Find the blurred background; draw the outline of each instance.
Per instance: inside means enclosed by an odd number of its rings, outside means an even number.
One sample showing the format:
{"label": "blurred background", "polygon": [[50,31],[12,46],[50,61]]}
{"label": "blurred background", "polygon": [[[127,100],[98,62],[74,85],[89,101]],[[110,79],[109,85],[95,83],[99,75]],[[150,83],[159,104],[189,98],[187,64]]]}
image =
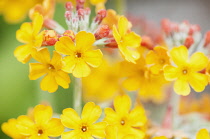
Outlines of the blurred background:
{"label": "blurred background", "polygon": [[[58,92],[51,94],[44,92],[39,89],[39,81],[30,81],[28,77],[29,71],[28,64],[23,64],[17,61],[13,54],[14,51],[17,46],[22,45],[16,39],[15,33],[19,28],[22,22],[15,24],[8,24],[4,19],[2,15],[0,15],[0,90],[0,124],[7,121],[10,118],[17,118],[19,115],[26,114],[29,107],[33,107],[41,102],[47,100],[51,103],[53,103],[53,108],[55,112],[60,113],[62,109],[72,106],[71,96],[68,92],[72,90],[72,86],[70,89],[66,90],[59,88]],[[126,0],[124,7],[125,13],[139,17],[143,17],[146,19],[159,26],[161,19],[166,18],[170,19],[172,21],[180,22],[184,20],[188,20],[191,24],[199,24],[203,33],[210,29],[210,15],[209,17],[210,9],[210,1],[206,0],[140,0]],[[64,16],[64,8],[62,3],[60,3],[56,6],[55,15],[55,20],[65,27]],[[117,7],[114,0],[109,0],[107,4],[107,9]],[[0,138],[3,139],[9,138],[0,131]],[[24,21],[30,21],[27,17]],[[116,1],[120,2],[120,0],[116,0]]]}

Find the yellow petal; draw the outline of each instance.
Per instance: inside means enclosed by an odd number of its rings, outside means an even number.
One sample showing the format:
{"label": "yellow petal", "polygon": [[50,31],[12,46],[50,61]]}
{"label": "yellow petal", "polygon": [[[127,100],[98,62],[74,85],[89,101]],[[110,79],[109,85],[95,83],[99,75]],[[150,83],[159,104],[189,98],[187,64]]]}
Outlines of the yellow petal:
{"label": "yellow petal", "polygon": [[34,119],[36,123],[36,124],[40,125],[44,125],[51,119],[53,112],[52,108],[49,106],[41,105],[37,105],[34,109]]}
{"label": "yellow petal", "polygon": [[130,125],[131,123],[132,127],[140,127],[144,126],[147,121],[147,120],[144,109],[140,106],[136,106],[130,113],[129,115],[130,121]]}
{"label": "yellow petal", "polygon": [[36,35],[37,35],[40,30],[41,30],[43,23],[43,16],[37,12],[35,13],[34,14],[32,23],[33,27],[33,34]]}
{"label": "yellow petal", "polygon": [[210,139],[210,137],[209,133],[207,129],[201,129],[201,131],[200,129],[196,135],[196,139]]}
{"label": "yellow petal", "polygon": [[101,51],[102,50],[97,49],[99,50],[94,50],[88,51],[84,53],[84,58],[85,62],[89,64],[89,65],[93,67],[97,67],[102,63],[102,59],[103,55]]}
{"label": "yellow petal", "polygon": [[170,51],[170,55],[173,61],[176,65],[181,66],[188,61],[188,51],[186,47],[184,46],[178,46],[180,47],[175,47]]}
{"label": "yellow petal", "polygon": [[50,54],[48,49],[47,48],[43,48],[38,50],[34,49],[33,48],[32,56],[33,58],[41,63],[46,64],[50,63]]}
{"label": "yellow petal", "polygon": [[30,80],[35,80],[39,78],[45,74],[47,73],[47,69],[46,65],[38,63],[30,63],[29,65],[30,71],[29,76]]}
{"label": "yellow petal", "polygon": [[75,68],[77,60],[76,62],[76,60],[74,56],[66,56],[66,58],[65,56],[63,60],[64,62],[65,63],[63,68],[61,69],[64,71],[68,73],[72,73],[74,68]]}
{"label": "yellow petal", "polygon": [[124,35],[122,39],[125,46],[127,46],[131,47],[136,48],[140,46],[141,38],[140,36],[133,32],[132,32],[128,34],[125,35],[125,37]]}
{"label": "yellow petal", "polygon": [[197,92],[202,92],[205,88],[206,85],[207,87],[208,83],[208,78],[205,74],[199,73],[192,73],[190,76],[189,83],[193,89]]}
{"label": "yellow petal", "polygon": [[51,93],[55,92],[58,88],[58,84],[56,82],[55,78],[51,72],[49,72],[42,80],[40,85],[42,90],[47,91]]}
{"label": "yellow petal", "polygon": [[119,18],[118,24],[118,28],[120,36],[121,36],[125,35],[128,29],[128,21],[126,17],[122,16]]}
{"label": "yellow petal", "polygon": [[117,139],[117,126],[108,125],[105,130],[106,134],[106,139]]}
{"label": "yellow petal", "polygon": [[61,134],[62,139],[81,139],[80,136],[81,132],[80,132],[77,130],[71,130],[73,131],[63,132],[62,136]]}
{"label": "yellow petal", "polygon": [[191,91],[189,86],[188,82],[184,80],[179,80],[179,79],[175,81],[174,86],[174,90],[177,94],[185,96],[187,96],[190,92]]}
{"label": "yellow petal", "polygon": [[75,46],[73,41],[72,41],[70,37],[65,36],[58,39],[60,40],[56,42],[55,46],[55,50],[60,53],[63,54],[67,55],[71,55],[73,54],[75,50]]}
{"label": "yellow petal", "polygon": [[95,41],[95,38],[93,34],[92,33],[88,33],[84,31],[81,31],[77,34],[76,34],[75,38],[77,50],[81,50],[84,51],[90,49]]}
{"label": "yellow petal", "polygon": [[50,63],[58,70],[62,68],[63,64],[62,63],[62,58],[60,54],[55,51],[53,52],[53,56]]}
{"label": "yellow petal", "polygon": [[116,112],[120,115],[125,115],[129,113],[131,105],[131,101],[129,97],[130,96],[124,95],[120,96],[117,96],[114,100],[114,107]]}
{"label": "yellow petal", "polygon": [[118,122],[118,118],[119,119],[117,114],[116,113],[112,108],[105,108],[104,113],[105,111],[105,117],[104,121],[108,122],[107,123],[112,125]]}
{"label": "yellow petal", "polygon": [[22,135],[28,136],[34,133],[35,128],[36,128],[34,123],[28,116],[22,115],[23,116],[19,116],[17,119],[17,126],[16,126],[19,131]]}
{"label": "yellow petal", "polygon": [[87,77],[90,73],[91,71],[89,66],[85,63],[86,62],[82,60],[78,60],[78,62],[76,64],[74,69],[73,70],[73,76],[78,77],[76,78]]}
{"label": "yellow petal", "polygon": [[114,24],[113,29],[113,35],[118,45],[119,43],[120,45],[121,37],[118,31],[117,30],[116,26]]}
{"label": "yellow petal", "polygon": [[16,35],[16,37],[19,42],[26,43],[30,43],[32,39],[32,24],[28,22],[26,22],[22,24],[19,30],[17,30]]}
{"label": "yellow petal", "polygon": [[55,75],[55,79],[58,85],[62,86],[64,88],[69,88],[70,79],[69,75],[65,72],[61,70],[60,70],[56,72]]}
{"label": "yellow petal", "polygon": [[152,139],[169,139],[164,136],[161,136],[159,137],[155,137]]}
{"label": "yellow petal", "polygon": [[127,78],[123,83],[123,86],[129,91],[133,91],[138,89],[139,88],[141,83],[140,82],[139,78],[137,77],[129,77],[131,78]]}
{"label": "yellow petal", "polygon": [[97,121],[99,117],[100,117],[102,112],[101,108],[97,105],[94,104],[96,103],[91,102],[87,102],[89,103],[86,103],[83,109],[81,117],[83,122],[87,123],[92,124]]}
{"label": "yellow petal", "polygon": [[167,66],[163,69],[164,73],[165,79],[169,81],[173,81],[173,80],[177,79],[178,75],[178,69],[172,66]]}
{"label": "yellow petal", "polygon": [[122,45],[118,45],[118,47],[123,56],[124,56],[125,60],[129,61],[127,62],[131,62],[135,64],[136,64],[136,60],[140,58],[140,54],[137,50],[133,49],[126,48],[128,47],[126,45],[125,47],[123,43]]}
{"label": "yellow petal", "polygon": [[16,57],[18,61],[22,62],[24,64],[30,60],[31,56],[32,46],[28,44],[26,45],[19,46],[15,49],[14,54],[15,58]]}
{"label": "yellow petal", "polygon": [[197,52],[193,54],[190,59],[190,64],[193,70],[197,71],[201,71],[202,70],[206,67],[208,63],[208,59],[204,54],[200,52]]}
{"label": "yellow petal", "polygon": [[[157,54],[155,54],[155,53],[152,49],[151,52],[150,50],[146,56],[146,60],[145,58],[147,64],[151,64],[156,63],[156,62],[158,58]],[[155,48],[156,48],[156,47],[155,46]]]}
{"label": "yellow petal", "polygon": [[71,129],[75,129],[79,128],[81,119],[80,118],[75,110],[71,108],[67,108],[63,110],[61,117],[61,121],[64,126],[69,128]]}
{"label": "yellow petal", "polygon": [[107,125],[107,123],[105,122],[101,122],[91,125],[90,129],[92,134],[92,136],[96,137],[97,138],[104,138],[105,136],[105,129]]}
{"label": "yellow petal", "polygon": [[47,135],[52,137],[56,137],[61,135],[62,134],[64,130],[64,126],[62,124],[60,119],[56,118],[52,118],[47,124],[45,128],[46,128]]}

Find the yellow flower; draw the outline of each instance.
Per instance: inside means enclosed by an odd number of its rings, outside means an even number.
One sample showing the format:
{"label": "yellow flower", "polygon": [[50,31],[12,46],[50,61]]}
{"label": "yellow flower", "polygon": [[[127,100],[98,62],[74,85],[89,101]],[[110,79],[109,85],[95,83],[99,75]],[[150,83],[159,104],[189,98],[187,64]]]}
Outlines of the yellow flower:
{"label": "yellow flower", "polygon": [[170,55],[173,61],[177,66],[178,67],[170,66],[166,66],[164,69],[164,75],[167,81],[174,81],[175,79],[174,87],[174,91],[178,94],[183,95],[185,96],[189,94],[191,90],[190,87],[191,86],[196,92],[200,92],[204,90],[206,85],[208,84],[208,80],[207,76],[201,73],[198,72],[202,70],[207,66],[208,62],[208,59],[203,53],[199,52],[194,53],[191,57],[192,58],[188,59],[188,51],[186,47],[184,46],[179,46],[181,47],[177,47],[173,48],[170,52]]}
{"label": "yellow flower", "polygon": [[168,139],[168,138],[164,136],[159,136],[161,137],[155,137],[152,139]]}
{"label": "yellow flower", "polygon": [[54,51],[52,59],[50,61],[50,54],[47,48],[43,48],[32,54],[33,58],[37,60],[37,61],[41,63],[30,63],[30,72],[29,76],[30,80],[35,80],[39,78],[44,75],[46,76],[42,79],[42,80],[40,85],[42,90],[51,92],[51,93],[56,91],[58,89],[58,85],[62,86],[64,88],[69,88],[70,79],[68,73],[65,72],[61,70],[62,66],[63,66],[62,59],[61,55]]}
{"label": "yellow flower", "polygon": [[128,30],[128,25],[129,27],[128,21],[125,17],[121,16],[119,19],[118,24],[118,31],[116,27],[117,26],[113,26],[113,35],[118,45],[118,47],[121,53],[125,59],[126,60],[130,62],[135,63],[135,59],[136,60],[140,57],[140,53],[135,49],[138,48],[140,45],[141,39],[142,38],[135,33],[133,32],[127,32]]}
{"label": "yellow flower", "polygon": [[29,61],[30,60],[33,48],[37,48],[41,47],[42,42],[43,38],[43,36],[42,32],[40,33],[39,33],[42,27],[43,22],[43,18],[39,13],[35,13],[34,16],[32,23],[27,22],[22,24],[20,29],[18,30],[17,30],[16,34],[17,40],[25,44],[20,46],[15,49],[14,54],[18,61],[25,63]]}
{"label": "yellow flower", "polygon": [[101,64],[103,55],[101,51],[99,49],[95,50],[91,50],[93,49],[93,46],[92,46],[95,41],[95,38],[93,34],[85,32],[86,31],[80,31],[75,37],[75,44],[71,39],[71,38],[65,36],[60,38],[58,42],[56,42],[55,47],[56,51],[67,56],[64,57],[64,61],[66,65],[63,68],[63,70],[69,73],[73,73],[74,76],[78,78],[83,77],[85,77],[89,75],[91,71],[90,68],[90,66],[95,68],[99,66]]}
{"label": "yellow flower", "polygon": [[147,122],[147,119],[145,115],[144,109],[140,106],[134,106],[136,107],[132,110],[130,110],[131,105],[131,101],[129,97],[127,95],[123,95],[121,96],[117,96],[114,100],[114,107],[115,111],[111,108],[105,108],[105,117],[104,121],[106,121],[109,125],[114,126],[116,126],[117,130],[117,134],[118,138],[121,138],[127,135],[133,134],[134,135],[139,139],[143,139],[145,135],[144,131],[142,131],[142,127],[144,127],[146,122]]}
{"label": "yellow flower", "polygon": [[196,135],[196,139],[210,139],[210,135],[207,129],[201,129],[201,131],[200,129]]}
{"label": "yellow flower", "polygon": [[164,66],[167,65],[171,64],[170,63],[169,58],[170,60],[170,58],[167,53],[167,49],[161,46],[156,46],[153,51],[152,49],[146,56],[146,63],[148,64],[152,64],[150,68],[150,71],[151,69],[152,73],[157,74],[161,71],[162,71]]}
{"label": "yellow flower", "polygon": [[164,86],[167,82],[164,77],[163,74],[164,73],[154,74],[152,73],[147,66],[144,58],[142,57],[136,61],[136,64],[131,63],[127,62],[123,62],[122,65],[123,69],[122,71],[125,77],[126,77],[124,81],[123,80],[123,85],[128,91],[132,91],[139,90],[138,93],[141,99],[145,101],[151,100],[158,103],[163,101],[165,97],[164,90],[163,92]]}
{"label": "yellow flower", "polygon": [[3,123],[1,127],[3,132],[10,137],[14,139],[24,139],[28,136],[21,135],[18,130],[16,126],[17,124],[17,120],[15,119],[9,119],[8,122]]}
{"label": "yellow flower", "polygon": [[105,122],[101,122],[95,123],[101,115],[102,111],[100,107],[96,105],[92,102],[87,102],[84,107],[80,118],[74,109],[70,108],[67,108],[63,110],[63,114],[61,116],[61,120],[64,126],[74,130],[71,130],[62,134],[62,138],[65,139],[92,139],[93,137],[100,138],[104,138],[105,136],[105,132],[106,124]]}
{"label": "yellow flower", "polygon": [[61,123],[60,119],[56,118],[52,118],[52,116],[53,112],[51,107],[50,106],[38,105],[34,108],[34,120],[33,120],[29,117],[25,115],[19,116],[17,119],[17,127],[20,133],[21,134],[27,136],[28,136],[29,139],[43,139],[51,137],[55,137],[60,136],[64,129],[63,125]]}
{"label": "yellow flower", "polygon": [[[120,89],[120,77],[119,75],[120,67],[118,63],[112,63],[111,65],[111,62],[107,60],[107,61],[104,60],[100,66],[92,72],[91,73],[88,77],[83,78],[82,83],[84,92],[83,97],[85,101],[104,102],[113,99],[119,91]],[[101,80],[98,80],[99,79]],[[104,89],[101,89],[102,88]]]}

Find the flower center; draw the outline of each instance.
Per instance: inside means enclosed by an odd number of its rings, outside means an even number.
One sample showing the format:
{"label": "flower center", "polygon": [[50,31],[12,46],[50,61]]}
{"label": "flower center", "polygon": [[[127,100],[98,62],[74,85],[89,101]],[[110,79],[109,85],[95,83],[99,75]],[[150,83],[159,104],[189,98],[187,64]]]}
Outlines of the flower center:
{"label": "flower center", "polygon": [[121,125],[124,125],[125,123],[124,119],[123,121],[122,119],[120,122]]}
{"label": "flower center", "polygon": [[43,130],[39,129],[38,132],[38,136],[41,136],[43,134]]}
{"label": "flower center", "polygon": [[49,64],[48,67],[49,71],[50,70],[56,69],[55,68],[53,65]]}
{"label": "flower center", "polygon": [[82,126],[81,130],[84,132],[88,131],[87,130],[87,126]]}
{"label": "flower center", "polygon": [[165,62],[165,60],[164,59],[160,59],[159,62],[160,64],[164,64]]}
{"label": "flower center", "polygon": [[75,54],[76,58],[81,58],[82,54],[79,52],[78,52]]}
{"label": "flower center", "polygon": [[182,72],[185,76],[188,72],[185,68]]}

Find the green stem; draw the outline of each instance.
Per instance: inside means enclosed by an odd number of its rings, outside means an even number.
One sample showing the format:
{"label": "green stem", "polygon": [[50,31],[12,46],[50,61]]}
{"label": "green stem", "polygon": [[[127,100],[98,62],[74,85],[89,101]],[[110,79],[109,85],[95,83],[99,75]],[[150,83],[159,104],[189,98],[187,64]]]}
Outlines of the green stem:
{"label": "green stem", "polygon": [[73,94],[73,100],[74,104],[73,102],[73,107],[78,114],[81,114],[82,100],[82,85],[81,78],[75,78],[75,84]]}

